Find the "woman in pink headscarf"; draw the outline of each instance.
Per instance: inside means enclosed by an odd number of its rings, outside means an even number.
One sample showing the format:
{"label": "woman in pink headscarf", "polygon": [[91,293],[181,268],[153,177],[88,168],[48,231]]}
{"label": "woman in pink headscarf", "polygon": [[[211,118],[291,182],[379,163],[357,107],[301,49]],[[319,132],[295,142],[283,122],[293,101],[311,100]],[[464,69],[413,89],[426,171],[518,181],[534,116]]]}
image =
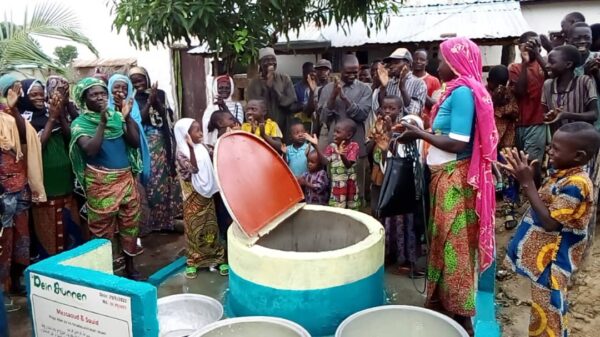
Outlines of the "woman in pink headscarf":
{"label": "woman in pink headscarf", "polygon": [[447,40],[440,45],[442,59],[439,66],[439,76],[446,84],[446,92],[432,110],[432,134],[406,123],[403,138],[408,140],[419,138],[431,144],[427,158],[427,162],[432,174],[430,186],[431,202],[430,226],[431,238],[428,272],[427,307],[447,311],[472,334],[471,318],[475,313],[475,288],[476,256],[479,256],[479,267],[482,272],[492,264],[495,250],[494,233],[495,196],[491,167],[496,158],[496,149],[498,138],[494,120],[494,111],[492,101],[482,82],[482,62],[479,47],[469,39],[457,37]]}

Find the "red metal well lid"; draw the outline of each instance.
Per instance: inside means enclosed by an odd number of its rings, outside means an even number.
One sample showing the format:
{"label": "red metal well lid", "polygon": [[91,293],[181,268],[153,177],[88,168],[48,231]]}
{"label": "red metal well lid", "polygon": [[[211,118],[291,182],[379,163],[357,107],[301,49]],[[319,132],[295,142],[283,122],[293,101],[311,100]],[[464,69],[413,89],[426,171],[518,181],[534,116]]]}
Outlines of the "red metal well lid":
{"label": "red metal well lid", "polygon": [[304,205],[298,203],[304,198],[302,190],[295,177],[282,158],[263,140],[249,133],[239,131],[223,135],[218,141],[215,147],[214,158],[214,164],[217,180],[223,200],[233,219],[253,243],[261,236],[267,233]]}

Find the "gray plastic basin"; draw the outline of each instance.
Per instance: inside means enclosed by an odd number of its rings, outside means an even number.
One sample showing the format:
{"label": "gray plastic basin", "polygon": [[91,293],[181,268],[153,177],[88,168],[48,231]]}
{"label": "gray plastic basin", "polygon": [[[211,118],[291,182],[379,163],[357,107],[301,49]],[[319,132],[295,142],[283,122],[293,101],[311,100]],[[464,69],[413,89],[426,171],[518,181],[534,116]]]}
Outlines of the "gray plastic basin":
{"label": "gray plastic basin", "polygon": [[336,332],[335,337],[437,337],[469,337],[467,333],[460,325],[450,318],[439,313],[423,308],[411,306],[395,305],[387,305],[373,308],[361,311],[349,317],[341,323]]}
{"label": "gray plastic basin", "polygon": [[307,331],[299,325],[293,322],[280,318],[260,316],[242,317],[223,320],[209,325],[201,329],[189,337],[281,337],[311,337]]}
{"label": "gray plastic basin", "polygon": [[219,320],[223,315],[223,307],[219,301],[207,296],[195,294],[178,294],[158,299],[158,314],[160,337],[185,337],[206,326]]}

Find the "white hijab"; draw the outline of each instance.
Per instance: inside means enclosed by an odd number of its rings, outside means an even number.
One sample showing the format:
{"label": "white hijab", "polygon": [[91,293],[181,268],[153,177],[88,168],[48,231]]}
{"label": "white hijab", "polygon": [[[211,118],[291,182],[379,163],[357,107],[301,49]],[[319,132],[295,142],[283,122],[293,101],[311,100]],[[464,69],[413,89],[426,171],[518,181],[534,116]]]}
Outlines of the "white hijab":
{"label": "white hijab", "polygon": [[244,110],[240,102],[232,100],[233,98],[235,87],[234,81],[232,77],[228,75],[222,75],[215,78],[214,77],[212,91],[212,97],[208,97],[209,104],[203,116],[202,121],[204,136],[204,143],[208,145],[215,145],[218,137],[218,131],[214,129],[212,133],[208,131],[208,126],[212,115],[212,113],[220,109],[211,103],[219,97],[218,90],[218,83],[220,78],[227,78],[230,84],[231,90],[230,95],[224,101],[229,110],[238,121],[242,124],[244,123]]}
{"label": "white hijab", "polygon": [[[192,175],[192,185],[195,191],[207,199],[211,197],[219,190],[215,180],[214,171],[209,153],[206,147],[201,144],[194,144],[194,147],[193,147],[198,168],[198,172]],[[190,159],[190,150],[187,141],[188,132],[192,124],[195,120],[191,118],[182,118],[175,123],[174,132],[177,146],[177,150]]]}

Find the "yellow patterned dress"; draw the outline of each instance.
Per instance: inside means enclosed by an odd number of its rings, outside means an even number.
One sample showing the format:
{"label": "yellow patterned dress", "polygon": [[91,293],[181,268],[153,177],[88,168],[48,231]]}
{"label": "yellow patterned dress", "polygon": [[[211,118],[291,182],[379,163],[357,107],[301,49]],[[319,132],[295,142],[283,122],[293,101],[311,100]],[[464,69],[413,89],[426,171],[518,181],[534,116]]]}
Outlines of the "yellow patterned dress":
{"label": "yellow patterned dress", "polygon": [[554,337],[567,337],[568,333],[565,316],[568,310],[567,297],[567,285],[572,274],[580,265],[587,242],[588,224],[592,215],[593,187],[588,175],[581,166],[553,173],[539,191],[540,197],[549,210],[552,217],[562,224],[559,231],[545,231],[535,211],[529,208],[508,247],[506,258],[516,272],[531,279],[532,283],[532,305],[529,330],[529,336]]}
{"label": "yellow patterned dress", "polygon": [[214,200],[211,198],[205,198],[194,190],[191,181],[191,175],[197,172],[197,169],[193,167],[189,159],[181,153],[177,151],[177,165],[183,197],[183,206],[184,228],[187,247],[187,265],[191,267],[204,268],[218,265],[224,262],[225,251],[219,236],[219,228],[217,222]]}

